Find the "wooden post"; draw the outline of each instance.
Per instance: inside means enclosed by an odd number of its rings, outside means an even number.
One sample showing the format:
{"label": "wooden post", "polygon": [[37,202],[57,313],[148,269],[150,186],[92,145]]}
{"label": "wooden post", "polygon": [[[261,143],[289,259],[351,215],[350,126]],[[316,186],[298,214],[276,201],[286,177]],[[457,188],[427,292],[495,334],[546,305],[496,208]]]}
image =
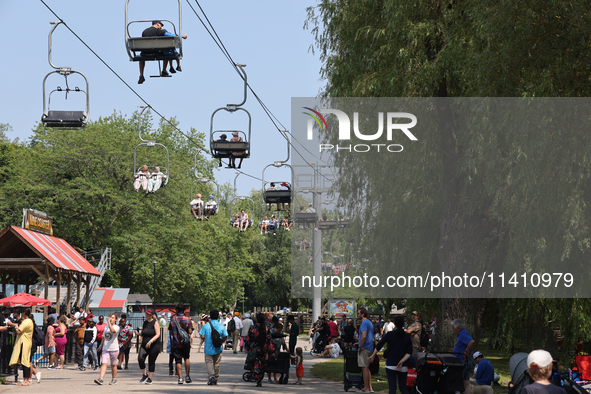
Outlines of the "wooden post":
{"label": "wooden post", "polygon": [[88,314],[90,298],[89,300],[90,294],[90,284],[91,276],[88,274],[87,273],[86,277],[85,281],[84,281],[86,289],[85,304],[85,310]]}
{"label": "wooden post", "polygon": [[71,291],[72,275],[73,274],[69,273],[67,275],[67,289],[66,304],[66,308],[67,308],[65,312],[68,313],[71,311]]}
{"label": "wooden post", "polygon": [[50,278],[49,271],[49,265],[47,261],[45,261],[45,276],[44,280],[45,280],[44,299],[48,300],[49,282]]}
{"label": "wooden post", "polygon": [[79,272],[76,277],[76,283],[77,291],[75,304],[78,309],[80,307],[81,289],[81,275]]}
{"label": "wooden post", "polygon": [[56,281],[56,286],[57,284],[56,291],[56,303],[55,301],[56,308],[56,312],[60,317],[60,305],[61,289],[61,285],[62,275],[61,270],[57,270]]}

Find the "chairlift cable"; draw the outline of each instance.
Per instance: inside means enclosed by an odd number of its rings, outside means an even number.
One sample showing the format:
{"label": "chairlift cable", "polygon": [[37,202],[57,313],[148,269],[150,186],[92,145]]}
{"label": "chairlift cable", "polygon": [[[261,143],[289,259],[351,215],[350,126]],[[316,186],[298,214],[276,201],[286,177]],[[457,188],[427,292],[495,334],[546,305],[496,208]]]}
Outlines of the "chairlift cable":
{"label": "chairlift cable", "polygon": [[137,92],[114,70],[82,39],[49,7],[44,0],[40,0],[42,3],[74,36],[110,70],[113,74],[135,94],[144,104],[149,106],[153,112],[157,114],[162,119],[169,124],[199,148],[204,149],[199,144],[177,127],[171,121],[166,118],[151,105]]}

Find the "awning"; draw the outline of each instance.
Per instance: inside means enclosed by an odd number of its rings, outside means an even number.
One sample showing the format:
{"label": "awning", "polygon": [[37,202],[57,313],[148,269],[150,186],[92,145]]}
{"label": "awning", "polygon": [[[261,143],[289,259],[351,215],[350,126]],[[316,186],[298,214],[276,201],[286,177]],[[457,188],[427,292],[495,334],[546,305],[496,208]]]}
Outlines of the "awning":
{"label": "awning", "polygon": [[[39,255],[43,256],[57,268],[87,274],[101,276],[100,272],[74,249],[64,240],[59,238],[9,225],[8,231],[14,234],[25,243]],[[0,234],[0,238],[5,235],[6,227]]]}

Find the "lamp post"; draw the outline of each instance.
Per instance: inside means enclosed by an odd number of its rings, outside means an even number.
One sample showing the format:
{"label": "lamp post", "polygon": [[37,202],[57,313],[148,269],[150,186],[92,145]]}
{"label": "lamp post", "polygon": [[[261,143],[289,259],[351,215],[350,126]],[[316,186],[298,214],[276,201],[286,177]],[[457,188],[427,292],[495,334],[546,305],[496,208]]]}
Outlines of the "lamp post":
{"label": "lamp post", "polygon": [[153,302],[155,308],[156,305],[156,261],[157,263],[156,259],[153,260],[154,266],[154,287],[153,292],[154,290]]}

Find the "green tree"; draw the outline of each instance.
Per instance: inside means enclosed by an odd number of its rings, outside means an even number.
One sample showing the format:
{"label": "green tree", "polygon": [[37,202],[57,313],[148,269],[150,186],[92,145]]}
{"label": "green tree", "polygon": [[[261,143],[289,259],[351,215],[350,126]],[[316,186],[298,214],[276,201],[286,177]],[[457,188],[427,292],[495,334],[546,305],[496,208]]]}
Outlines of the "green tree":
{"label": "green tree", "polygon": [[[437,263],[442,271],[455,273],[462,262],[474,262],[475,267],[498,261],[502,267],[509,262],[529,268],[541,260],[565,266],[572,262],[580,263],[589,251],[589,213],[587,207],[589,188],[589,136],[581,127],[555,127],[539,134],[527,129],[529,119],[520,119],[518,127],[509,127],[509,119],[500,119],[496,127],[467,130],[460,127],[462,116],[477,117],[473,106],[468,115],[442,101],[432,101],[433,108],[440,120],[413,146],[413,155],[366,157],[359,155],[335,155],[335,164],[339,169],[339,194],[354,207],[365,206],[362,216],[377,218],[362,230],[375,236],[366,239],[364,252],[402,262]],[[321,72],[327,83],[321,97],[330,102],[339,97],[462,97],[485,96],[518,97],[586,97],[590,89],[588,40],[584,27],[587,19],[586,4],[550,1],[513,3],[488,1],[481,2],[377,1],[326,0],[309,10],[309,19],[323,65]],[[576,319],[575,328],[590,317],[581,307],[587,300],[472,300],[444,298],[441,302],[442,318],[464,317],[473,328],[486,320],[494,323],[496,334],[512,344],[525,318],[531,318],[531,325],[542,327],[541,332],[526,336],[523,343],[538,346],[548,341],[548,332],[555,327],[571,334],[569,340],[589,335],[583,330],[574,332],[569,320]],[[552,115],[543,115],[544,120],[552,125]],[[332,134],[324,134],[325,142],[331,143]],[[391,189],[385,189],[392,179],[397,179]],[[486,108],[482,116],[494,113]],[[578,110],[587,107],[579,102]],[[541,342],[532,344],[532,337]],[[388,227],[388,232],[376,231]]]}

